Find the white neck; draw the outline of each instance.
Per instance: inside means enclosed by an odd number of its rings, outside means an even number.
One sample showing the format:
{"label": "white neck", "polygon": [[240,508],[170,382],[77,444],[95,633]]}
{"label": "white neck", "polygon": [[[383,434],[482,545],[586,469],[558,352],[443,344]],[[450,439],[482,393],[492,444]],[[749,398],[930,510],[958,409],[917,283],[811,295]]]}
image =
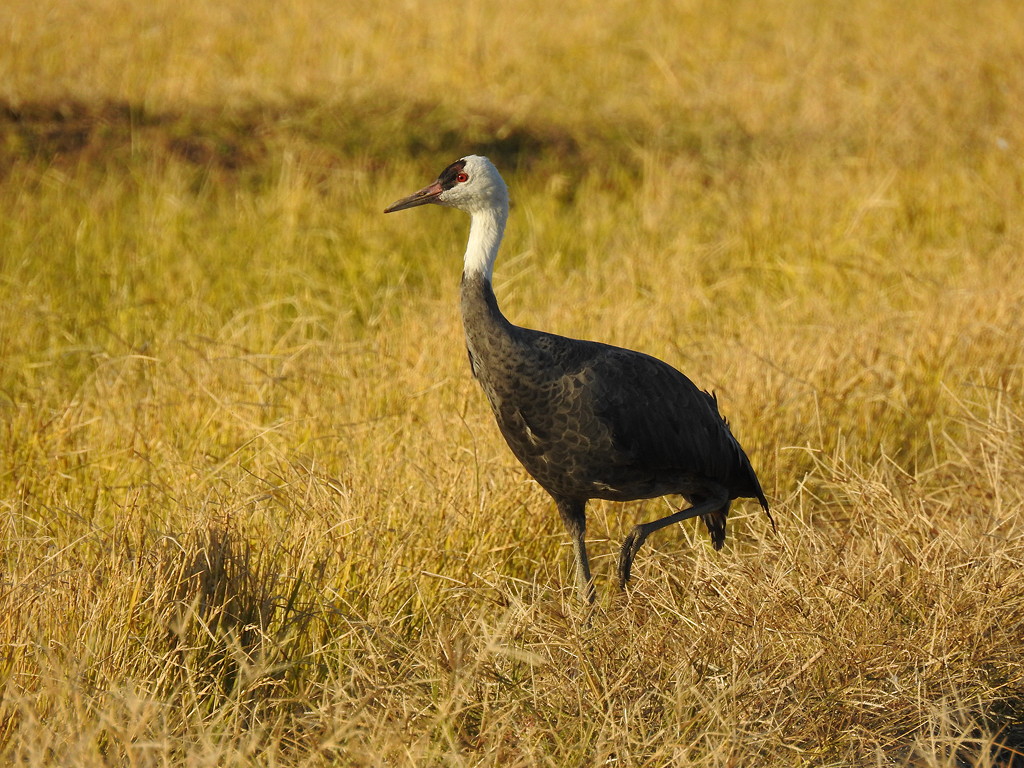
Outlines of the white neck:
{"label": "white neck", "polygon": [[482,276],[487,282],[491,282],[494,264],[502,238],[508,215],[508,209],[506,205],[481,209],[472,212],[471,226],[464,261],[464,276]]}

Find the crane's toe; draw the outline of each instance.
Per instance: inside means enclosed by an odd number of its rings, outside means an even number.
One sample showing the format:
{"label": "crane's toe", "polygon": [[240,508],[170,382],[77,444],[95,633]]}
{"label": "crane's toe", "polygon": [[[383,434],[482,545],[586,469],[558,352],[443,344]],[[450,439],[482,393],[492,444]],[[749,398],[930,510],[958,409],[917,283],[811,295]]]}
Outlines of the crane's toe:
{"label": "crane's toe", "polygon": [[624,590],[630,577],[631,567],[633,561],[639,549],[646,539],[648,534],[643,525],[637,525],[626,538],[620,551],[620,556],[618,569],[620,589]]}

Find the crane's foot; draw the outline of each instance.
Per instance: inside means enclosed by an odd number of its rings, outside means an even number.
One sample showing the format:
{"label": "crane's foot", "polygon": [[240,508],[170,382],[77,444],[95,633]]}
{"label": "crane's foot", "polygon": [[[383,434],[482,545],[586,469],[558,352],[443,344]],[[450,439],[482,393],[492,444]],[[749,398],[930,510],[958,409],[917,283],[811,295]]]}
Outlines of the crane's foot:
{"label": "crane's foot", "polygon": [[618,570],[620,589],[625,590],[628,581],[630,577],[632,563],[639,549],[647,538],[648,534],[643,525],[637,525],[627,537],[624,542],[621,548]]}

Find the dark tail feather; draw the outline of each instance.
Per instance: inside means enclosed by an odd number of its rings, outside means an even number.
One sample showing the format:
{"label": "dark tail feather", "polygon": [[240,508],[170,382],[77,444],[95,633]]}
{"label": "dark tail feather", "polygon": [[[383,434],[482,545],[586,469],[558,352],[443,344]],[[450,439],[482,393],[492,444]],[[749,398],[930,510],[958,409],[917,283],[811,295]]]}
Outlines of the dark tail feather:
{"label": "dark tail feather", "polygon": [[[709,532],[714,548],[719,551],[724,545],[726,534],[726,522],[730,504],[727,504],[719,510],[700,516]],[[767,501],[762,492],[757,498],[771,524],[774,533],[778,533],[776,523],[772,515]]]}
{"label": "dark tail feather", "polygon": [[701,516],[709,532],[713,545],[716,550],[720,550],[724,545],[726,534],[726,522],[729,509],[728,503],[720,509]]}
{"label": "dark tail feather", "polygon": [[777,533],[777,526],[769,508],[768,502],[762,492],[758,495],[758,500],[762,508],[766,514],[772,526],[773,533]]}

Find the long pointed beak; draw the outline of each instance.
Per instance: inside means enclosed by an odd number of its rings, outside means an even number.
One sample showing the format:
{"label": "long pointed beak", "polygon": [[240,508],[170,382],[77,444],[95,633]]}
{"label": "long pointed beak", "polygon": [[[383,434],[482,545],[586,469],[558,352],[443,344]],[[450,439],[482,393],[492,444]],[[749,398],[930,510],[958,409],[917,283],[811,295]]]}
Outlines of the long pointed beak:
{"label": "long pointed beak", "polygon": [[435,182],[409,196],[395,202],[385,209],[384,213],[388,213],[436,202],[438,197],[444,190],[439,180]]}

